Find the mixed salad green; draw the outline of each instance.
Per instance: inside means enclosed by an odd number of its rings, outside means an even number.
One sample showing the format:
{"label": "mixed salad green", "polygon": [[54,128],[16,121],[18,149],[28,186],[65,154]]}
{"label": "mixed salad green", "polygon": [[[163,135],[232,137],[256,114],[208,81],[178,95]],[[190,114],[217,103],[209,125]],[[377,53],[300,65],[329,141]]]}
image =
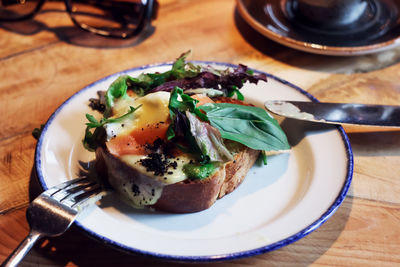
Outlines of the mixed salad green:
{"label": "mixed salad green", "polygon": [[[171,70],[161,73],[144,73],[136,77],[125,75],[119,77],[110,85],[104,96],[97,99],[91,99],[91,106],[103,113],[103,118],[99,121],[89,114],[86,115],[88,121],[83,142],[86,148],[92,151],[105,142],[104,126],[108,123],[117,121],[131,115],[134,120],[134,112],[141,107],[130,107],[129,112],[118,118],[112,118],[112,109],[117,99],[127,98],[129,89],[137,95],[141,96],[160,91],[170,92],[169,108],[170,124],[168,128],[165,142],[173,143],[177,147],[185,152],[195,155],[198,160],[184,167],[185,172],[192,178],[201,179],[206,177],[221,163],[232,160],[233,156],[226,144],[227,140],[236,142],[256,150],[266,151],[277,150],[288,150],[290,146],[285,134],[275,119],[267,113],[264,109],[252,106],[228,103],[208,103],[198,106],[199,101],[190,95],[199,93],[206,94],[211,98],[223,96],[228,97],[234,97],[239,100],[243,100],[244,96],[239,91],[243,86],[245,82],[256,83],[261,80],[266,81],[266,76],[262,74],[255,74],[244,65],[240,65],[233,69],[218,70],[209,66],[196,65],[186,61],[189,51],[179,57],[172,65]],[[262,153],[265,164],[266,156]]]}

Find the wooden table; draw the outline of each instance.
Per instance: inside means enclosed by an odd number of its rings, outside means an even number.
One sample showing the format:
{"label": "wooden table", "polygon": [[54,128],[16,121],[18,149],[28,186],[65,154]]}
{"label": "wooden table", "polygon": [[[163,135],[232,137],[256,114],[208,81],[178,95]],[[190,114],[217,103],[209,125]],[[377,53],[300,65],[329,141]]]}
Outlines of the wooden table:
{"label": "wooden table", "polygon": [[[88,84],[110,74],[144,64],[174,60],[182,51],[193,49],[191,59],[241,63],[279,76],[306,90],[322,101],[360,102],[382,104],[400,104],[400,48],[375,55],[346,58],[315,55],[301,52],[282,46],[263,37],[247,25],[238,14],[233,0],[161,0],[158,18],[152,23],[155,29],[148,38],[140,41],[117,41],[91,35],[74,27],[62,4],[51,2],[33,20],[19,23],[0,24],[0,112],[2,119],[0,138],[0,261],[4,260],[28,232],[25,211],[29,201],[40,192],[34,169],[34,153],[36,141],[31,135],[32,129],[45,122],[55,109],[70,96]],[[317,230],[301,240],[275,251],[250,258],[220,263],[219,266],[304,266],[308,265],[365,266],[400,266],[400,132],[349,133],[354,155],[355,166],[353,181],[347,197],[335,214]],[[175,266],[175,264],[123,253],[112,249],[92,240],[73,227],[63,236],[45,239],[34,247],[22,262],[21,266],[161,266]]]}

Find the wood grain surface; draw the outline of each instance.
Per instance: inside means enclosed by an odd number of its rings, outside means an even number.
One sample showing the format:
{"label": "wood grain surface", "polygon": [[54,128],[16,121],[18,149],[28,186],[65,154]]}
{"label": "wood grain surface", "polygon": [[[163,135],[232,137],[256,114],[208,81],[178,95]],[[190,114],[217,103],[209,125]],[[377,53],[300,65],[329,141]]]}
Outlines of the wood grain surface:
{"label": "wood grain surface", "polygon": [[[28,204],[40,191],[35,175],[34,164],[34,153],[36,141],[31,134],[32,130],[45,122],[56,108],[70,96],[90,83],[110,74],[141,65],[174,60],[181,52],[193,49],[191,59],[240,63],[271,73],[295,84],[306,90],[323,102],[352,102],[399,105],[400,101],[400,48],[372,55],[353,57],[334,57],[308,54],[288,48],[268,40],[248,26],[238,14],[233,0],[161,0],[157,19],[153,21],[153,27],[144,38],[122,41],[95,36],[82,31],[73,26],[62,2],[48,2],[33,20],[11,23],[0,23],[0,113],[2,117],[0,140],[0,260],[4,260],[25,236],[29,232],[24,213]],[[213,264],[198,264],[202,266],[310,266],[400,266],[400,132],[349,133],[354,155],[354,177],[348,196],[334,215],[317,230],[301,240],[275,251],[249,258]],[[21,266],[174,266],[175,264],[136,255],[129,255],[98,243],[73,227],[65,234],[56,238],[47,238],[38,243],[22,262]]]}

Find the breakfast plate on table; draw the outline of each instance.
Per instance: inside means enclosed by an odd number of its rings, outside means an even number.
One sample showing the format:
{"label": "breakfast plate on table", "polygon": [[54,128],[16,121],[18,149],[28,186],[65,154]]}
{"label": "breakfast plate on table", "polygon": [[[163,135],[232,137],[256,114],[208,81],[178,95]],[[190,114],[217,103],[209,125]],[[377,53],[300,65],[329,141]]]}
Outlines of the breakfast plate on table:
{"label": "breakfast plate on table", "polygon": [[[169,260],[186,261],[217,261],[247,257],[274,250],[300,239],[315,230],[335,212],[345,197],[351,182],[353,167],[353,157],[348,138],[340,126],[323,125],[278,118],[292,146],[290,152],[268,157],[268,165],[255,164],[244,181],[236,190],[219,200],[208,209],[197,213],[177,214],[135,209],[125,204],[113,194],[107,196],[80,216],[74,224],[101,242],[124,251],[143,254]],[[70,179],[76,178],[84,163],[93,161],[95,157],[94,153],[85,150],[82,144],[86,122],[85,113],[95,113],[88,107],[89,99],[96,97],[98,91],[105,90],[119,75],[128,74],[134,77],[142,73],[162,72],[170,69],[171,63],[164,63],[136,68],[112,75],[95,82],[76,93],[60,106],[48,120],[38,141],[35,158],[35,162],[40,183],[44,189]],[[294,100],[317,101],[313,96],[284,80],[267,74],[268,82],[261,81],[257,84],[245,84],[241,91],[249,103],[262,107],[265,100]],[[207,65],[220,69],[237,66],[231,64],[201,61],[192,63]]]}

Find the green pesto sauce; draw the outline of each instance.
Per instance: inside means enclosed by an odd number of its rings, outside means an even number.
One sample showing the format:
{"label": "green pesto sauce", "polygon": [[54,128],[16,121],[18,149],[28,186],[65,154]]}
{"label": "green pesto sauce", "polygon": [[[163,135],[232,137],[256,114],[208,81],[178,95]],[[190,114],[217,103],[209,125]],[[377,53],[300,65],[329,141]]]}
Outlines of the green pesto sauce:
{"label": "green pesto sauce", "polygon": [[197,179],[201,180],[206,178],[213,174],[218,167],[219,165],[220,164],[211,162],[212,163],[207,163],[203,165],[199,164],[189,163],[183,166],[183,172],[187,175],[189,179]]}

